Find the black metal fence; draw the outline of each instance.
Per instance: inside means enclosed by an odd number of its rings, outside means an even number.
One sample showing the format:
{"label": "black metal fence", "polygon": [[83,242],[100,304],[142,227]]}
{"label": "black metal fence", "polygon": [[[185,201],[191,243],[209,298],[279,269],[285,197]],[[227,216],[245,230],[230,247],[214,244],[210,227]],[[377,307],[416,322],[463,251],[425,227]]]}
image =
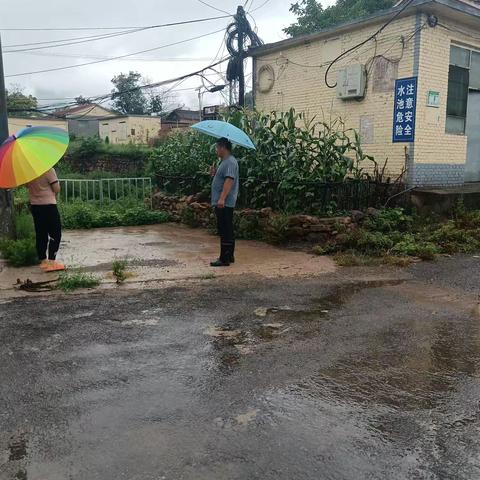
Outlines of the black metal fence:
{"label": "black metal fence", "polygon": [[[388,202],[388,206],[403,206],[406,202],[406,197],[400,194],[405,191],[405,185],[401,183],[384,183],[367,180],[359,180],[349,179],[342,182],[323,183],[319,182],[300,182],[286,185],[281,182],[257,179],[241,179],[238,206],[242,208],[259,208],[270,207],[277,211],[282,211],[290,213],[313,213],[317,214],[356,210],[365,210],[370,207],[381,208]],[[211,179],[208,175],[201,174],[194,177],[166,176],[156,175],[156,186],[161,190],[171,194],[184,195],[203,193],[208,196]]]}

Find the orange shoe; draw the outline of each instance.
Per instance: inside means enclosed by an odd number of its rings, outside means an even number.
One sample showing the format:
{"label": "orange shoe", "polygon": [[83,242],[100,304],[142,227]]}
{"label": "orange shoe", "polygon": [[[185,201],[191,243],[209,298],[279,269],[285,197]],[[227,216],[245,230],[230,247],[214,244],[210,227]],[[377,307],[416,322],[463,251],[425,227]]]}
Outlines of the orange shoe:
{"label": "orange shoe", "polygon": [[51,261],[47,260],[44,260],[40,263],[39,268],[45,271],[51,264]]}
{"label": "orange shoe", "polygon": [[64,271],[65,269],[65,265],[61,263],[54,261],[53,261],[43,270],[48,273],[60,271]]}

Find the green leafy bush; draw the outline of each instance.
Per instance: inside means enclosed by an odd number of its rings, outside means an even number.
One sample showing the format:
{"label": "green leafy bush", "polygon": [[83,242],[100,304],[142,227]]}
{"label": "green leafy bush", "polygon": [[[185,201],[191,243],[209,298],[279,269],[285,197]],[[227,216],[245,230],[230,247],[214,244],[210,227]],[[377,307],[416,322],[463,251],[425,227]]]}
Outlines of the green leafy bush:
{"label": "green leafy bush", "polygon": [[39,263],[36,250],[35,240],[31,238],[26,238],[21,240],[14,240],[6,239],[0,240],[0,251],[8,264],[14,267],[19,267],[35,265]]}
{"label": "green leafy bush", "polygon": [[85,229],[105,227],[145,225],[169,222],[169,215],[165,212],[151,210],[143,206],[118,203],[107,205],[101,205],[94,203],[76,202],[59,205],[63,227],[66,229]]}
{"label": "green leafy bush", "polygon": [[35,265],[39,263],[36,251],[34,226],[32,216],[28,213],[23,211],[16,216],[16,239],[0,239],[0,252],[9,265],[16,267],[28,266]]}
{"label": "green leafy bush", "polygon": [[386,209],[379,211],[376,215],[369,216],[365,223],[365,227],[371,230],[382,232],[391,232],[398,231],[403,232],[408,230],[412,227],[414,220],[412,216],[407,214],[402,208],[395,208],[391,209]]}

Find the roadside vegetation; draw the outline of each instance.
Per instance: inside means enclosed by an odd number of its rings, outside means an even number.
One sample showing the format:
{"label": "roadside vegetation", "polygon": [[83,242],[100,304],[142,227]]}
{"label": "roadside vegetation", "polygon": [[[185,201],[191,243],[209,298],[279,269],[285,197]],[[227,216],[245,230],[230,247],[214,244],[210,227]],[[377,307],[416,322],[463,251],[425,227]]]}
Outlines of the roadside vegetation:
{"label": "roadside vegetation", "polygon": [[98,277],[91,274],[79,271],[67,271],[60,274],[58,280],[56,284],[56,288],[63,291],[67,293],[79,289],[91,289],[96,287],[100,285],[101,281]]}
{"label": "roadside vegetation", "polygon": [[[354,130],[347,129],[340,118],[325,120],[306,116],[292,109],[284,113],[274,112],[267,114],[255,111],[238,111],[225,118],[246,132],[256,144],[256,151],[236,147],[234,153],[239,160],[241,183],[240,201],[242,207],[255,209],[269,207],[278,212],[324,214],[326,208],[334,211],[340,207],[330,192],[338,192],[345,197],[352,196],[345,185],[370,180],[387,183],[392,181],[385,173],[385,168],[363,152],[358,133]],[[147,173],[157,180],[161,189],[171,194],[188,195],[193,193],[208,192],[211,179],[206,172],[214,159],[212,139],[192,131],[181,131],[168,136],[151,153]],[[357,196],[362,194],[358,189],[354,191]]]}
{"label": "roadside vegetation", "polygon": [[127,270],[128,262],[126,259],[117,259],[113,262],[112,267],[112,272],[117,284],[121,284],[124,283],[128,276]]}
{"label": "roadside vegetation", "polygon": [[[344,232],[338,235],[336,242],[315,246],[314,251],[318,255],[333,254],[335,259],[340,265],[353,266],[385,264],[405,266],[417,259],[424,260],[434,260],[438,254],[475,253],[480,251],[480,210],[474,211],[466,211],[460,204],[451,219],[446,221],[438,219],[421,217],[413,214],[408,214],[402,209],[390,209],[376,212],[374,215],[368,216],[360,227],[350,232]],[[340,232],[342,226],[338,225]]]}

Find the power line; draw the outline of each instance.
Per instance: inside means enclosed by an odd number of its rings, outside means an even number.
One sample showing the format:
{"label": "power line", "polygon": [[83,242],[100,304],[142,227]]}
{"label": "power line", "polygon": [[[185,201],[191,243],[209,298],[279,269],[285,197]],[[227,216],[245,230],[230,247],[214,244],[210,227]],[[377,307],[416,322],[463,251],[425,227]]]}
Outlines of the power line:
{"label": "power line", "polygon": [[233,15],[225,11],[225,12],[221,10],[222,12],[227,14],[227,15],[184,21],[160,25],[144,26],[133,26],[111,27],[72,27],[64,28],[66,27],[58,28],[0,28],[0,31],[72,31],[91,30],[89,31],[98,30],[131,30],[149,28],[155,28],[179,25],[191,23],[202,22],[213,20],[222,19],[227,18]]}
{"label": "power line", "polygon": [[[34,46],[44,44],[50,44],[67,42],[71,41],[87,39],[108,38],[115,35],[122,34],[123,32],[104,34],[92,35],[76,37],[71,37],[64,39],[51,40],[38,42],[25,43],[21,44],[3,45],[3,48],[12,48],[28,46]],[[126,30],[126,32],[133,32],[137,31],[142,30],[147,27],[142,27],[142,28],[131,30]]]}
{"label": "power line", "polygon": [[[207,66],[201,69],[175,78],[148,84],[121,91],[114,94],[116,96],[140,90],[155,88],[176,82],[201,74],[207,70],[212,69],[230,59],[229,57],[225,57],[213,64]],[[89,101],[93,103],[97,103],[102,100],[106,100],[112,98],[112,92],[88,98]],[[72,102],[62,105],[57,104],[44,106],[40,107],[41,109],[46,110],[54,108],[66,108],[72,106],[76,106],[77,102]]]}
{"label": "power line", "polygon": [[[111,60],[115,57],[96,55],[92,55],[76,53],[69,53],[71,54],[60,52],[23,52],[23,54],[37,56],[51,57],[70,58],[90,59],[95,60]],[[138,61],[145,62],[186,62],[203,61],[207,61],[212,60],[208,57],[169,57],[157,58],[149,57],[151,58],[143,57],[144,58],[136,57],[129,57],[128,60]]]}
{"label": "power line", "polygon": [[252,9],[252,13],[253,13],[262,8],[270,2],[272,0],[265,0],[264,2],[253,10]]}
{"label": "power line", "polygon": [[[88,39],[76,41],[54,44],[50,44],[38,46],[30,48],[8,50],[4,51],[5,54],[12,53],[28,52],[33,51],[59,47],[75,45],[87,43],[102,40],[106,40],[117,37],[127,35],[141,31],[147,30],[145,27],[144,29],[134,30],[130,30],[123,32],[98,36],[91,37]],[[46,43],[45,41],[41,43]]]}
{"label": "power line", "polygon": [[[336,57],[329,65],[326,70],[324,79],[325,83],[328,88],[334,88],[338,85],[336,83],[332,85],[328,83],[328,75],[332,66],[342,58],[369,42],[370,40],[374,39],[386,28],[402,13],[403,13],[414,0],[408,0],[402,8],[397,12],[381,27],[373,34],[363,41],[352,47],[348,49],[344,52]],[[266,0],[267,3],[270,0]]]}
{"label": "power line", "polygon": [[41,45],[36,47],[21,49],[7,50],[3,53],[11,53],[31,51],[64,46],[74,45],[91,42],[113,38],[120,36],[123,36],[148,30],[195,23],[208,21],[209,20],[217,19],[219,17],[212,17],[205,19],[200,19],[149,26],[136,29],[132,29],[120,32],[100,35],[73,38],[68,41],[70,39],[60,40],[56,40],[49,42],[41,42],[26,44],[19,44],[19,46]]}
{"label": "power line", "polygon": [[18,73],[14,74],[6,75],[5,78],[10,78],[29,75],[43,73],[58,71],[82,67],[106,62],[131,57],[136,55],[154,51],[161,49],[170,47],[185,43],[202,38],[213,35],[220,32],[224,31],[223,27],[221,30],[217,30],[209,33],[200,35],[187,39],[156,47],[153,48],[113,57],[80,64],[66,66],[34,71]]}
{"label": "power line", "polygon": [[232,15],[228,12],[224,10],[218,8],[212,5],[211,5],[203,0],[199,0],[197,1],[204,5],[210,8],[220,12],[225,13],[230,16]]}

